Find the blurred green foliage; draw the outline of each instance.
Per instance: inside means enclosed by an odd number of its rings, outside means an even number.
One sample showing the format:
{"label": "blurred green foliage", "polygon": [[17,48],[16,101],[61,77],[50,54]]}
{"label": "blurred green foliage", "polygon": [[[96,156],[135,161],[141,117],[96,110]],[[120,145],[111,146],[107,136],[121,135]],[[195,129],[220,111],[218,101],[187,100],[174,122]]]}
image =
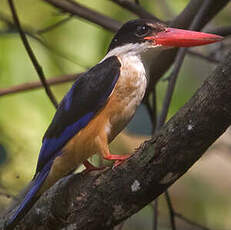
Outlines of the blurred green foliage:
{"label": "blurred green foliage", "polygon": [[[55,112],[54,107],[48,99],[43,89],[39,89],[2,97],[0,99],[0,189],[5,189],[10,193],[15,194],[29,182],[34,172],[42,137]],[[55,29],[41,35],[49,49],[29,36],[30,43],[45,73],[48,78],[65,74],[81,72],[94,65],[102,59],[112,36],[111,33],[83,19],[73,17],[68,21]],[[174,206],[181,212],[206,225],[219,229],[230,229],[231,225],[228,215],[231,201],[226,192],[218,192],[208,183],[187,174],[184,178],[174,186]],[[6,24],[0,20],[0,89],[23,83],[39,80],[18,35],[15,30],[9,31]],[[181,71],[171,106],[169,116],[170,117],[189,99],[207,75],[213,65],[194,58],[187,57]],[[31,0],[17,0],[15,2],[19,17],[23,25],[28,27],[33,32],[53,24],[67,16],[60,12],[43,1]],[[168,1],[157,0],[153,1],[140,0],[141,4],[148,10],[164,20],[169,20],[180,12],[189,1],[184,0]],[[135,18],[134,15],[107,0],[82,0],[78,2],[109,16],[123,22]],[[128,221],[124,229],[148,229],[152,224],[152,212],[150,206]],[[230,5],[210,23],[210,27],[230,24]],[[72,83],[68,83],[52,87],[52,90],[59,101],[70,87]],[[160,81],[158,85],[158,110],[160,110],[167,82]],[[163,229],[168,229],[166,222],[168,221],[167,212],[163,199],[161,199],[161,210],[162,216],[160,222]],[[12,18],[6,0],[0,0],[0,13]],[[0,198],[0,205],[4,205],[9,201],[4,197]],[[214,45],[199,50],[205,52],[214,49]],[[136,128],[140,120],[135,118],[131,126]],[[121,143],[112,146],[115,151],[121,149]],[[145,133],[145,130],[134,130],[140,133]],[[143,111],[139,116],[145,116]],[[122,146],[125,151],[127,146]],[[178,188],[183,188],[182,192]],[[223,212],[220,210],[228,210]]]}

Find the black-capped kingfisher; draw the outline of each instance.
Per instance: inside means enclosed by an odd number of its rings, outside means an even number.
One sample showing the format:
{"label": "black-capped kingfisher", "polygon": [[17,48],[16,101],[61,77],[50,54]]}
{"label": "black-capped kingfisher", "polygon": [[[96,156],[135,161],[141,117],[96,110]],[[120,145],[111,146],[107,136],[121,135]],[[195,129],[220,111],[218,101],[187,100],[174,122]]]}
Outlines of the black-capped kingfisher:
{"label": "black-capped kingfisher", "polygon": [[139,19],[130,21],[123,25],[113,38],[106,55],[98,64],[80,76],[75,82],[72,87],[62,100],[51,123],[44,136],[38,160],[36,172],[26,196],[8,222],[6,229],[13,229],[18,222],[28,211],[41,194],[54,184],[58,180],[68,174],[82,164],[89,168],[94,167],[86,160],[93,155],[99,153],[104,159],[114,160],[117,166],[129,157],[129,155],[116,155],[110,153],[108,145],[121,131],[131,119],[144,96],[149,80],[149,69],[153,56],[157,56],[163,49],[174,47],[186,47],[202,45],[220,41],[223,37],[216,35],[165,27],[165,25],[145,19]]}

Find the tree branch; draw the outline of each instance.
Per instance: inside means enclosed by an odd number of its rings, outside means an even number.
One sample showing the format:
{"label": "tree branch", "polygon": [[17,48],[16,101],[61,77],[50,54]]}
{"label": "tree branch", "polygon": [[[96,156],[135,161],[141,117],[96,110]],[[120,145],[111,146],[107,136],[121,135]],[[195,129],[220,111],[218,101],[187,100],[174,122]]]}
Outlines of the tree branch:
{"label": "tree branch", "polygon": [[[169,79],[167,91],[164,100],[162,109],[161,114],[158,120],[156,127],[158,131],[163,124],[164,124],[167,117],[168,111],[171,101],[172,97],[175,87],[177,78],[181,67],[183,63],[184,58],[186,54],[187,50],[186,48],[180,48],[176,57],[174,68],[171,74]],[[204,0],[204,1],[200,8],[198,12],[194,17],[192,22],[189,27],[189,29],[193,30],[197,30],[199,26],[202,19],[208,14],[208,10],[213,3],[213,0]],[[171,228],[172,230],[176,230],[176,227],[174,210],[168,190],[166,190],[165,195],[166,201],[168,206],[170,217]]]}
{"label": "tree branch", "polygon": [[172,230],[176,230],[175,214],[175,213],[172,203],[171,198],[170,198],[168,190],[166,190],[165,193],[164,193],[167,204],[169,211],[170,220],[171,228]]}
{"label": "tree branch", "polygon": [[[0,88],[0,96],[4,96],[17,93],[24,92],[36,89],[43,87],[41,81],[37,81],[35,82],[30,82],[14,86],[12,86],[8,88]],[[76,78],[81,74],[70,74],[68,75],[63,75],[59,77],[55,77],[53,78],[47,79],[47,84],[51,86],[52,85],[56,85],[76,80]]]}
{"label": "tree branch", "polygon": [[[149,90],[152,90],[153,87],[156,83],[163,75],[169,68],[174,61],[178,49],[170,49],[172,50],[167,50],[161,53],[158,57],[153,59],[150,74],[151,72],[151,79],[149,87]],[[200,10],[202,3],[203,5],[204,0],[191,0],[190,2],[177,18],[175,18],[170,24],[170,26],[186,29],[189,27],[192,22],[194,17],[198,12]],[[221,0],[219,1],[212,1],[212,5],[211,3],[207,10],[207,15],[201,20],[197,26],[197,30],[201,30],[206,24],[209,21],[224,7],[229,3],[229,0]],[[158,66],[158,68],[155,67]]]}
{"label": "tree branch", "polygon": [[158,209],[158,205],[159,201],[158,203],[158,198],[156,198],[153,203],[152,205],[153,209],[153,213],[154,211],[153,216],[153,230],[157,230],[158,228],[158,216],[159,212]]}
{"label": "tree branch", "polygon": [[[73,60],[73,58],[72,58],[58,50],[54,48],[45,41],[41,36],[41,32],[44,33],[49,31],[52,29],[56,28],[65,22],[69,19],[70,20],[72,16],[68,16],[70,17],[64,19],[64,20],[59,21],[59,22],[48,27],[40,30],[35,31],[34,29],[27,25],[25,25],[21,26],[24,33],[38,42],[50,52],[55,55],[65,59],[68,61],[78,65],[82,67],[87,68],[87,66],[83,64],[78,60]],[[18,33],[17,26],[13,23],[11,21],[8,16],[3,13],[4,12],[0,12],[0,20],[4,22],[6,24],[8,28],[6,30],[2,31],[1,32],[5,34],[14,33]]]}
{"label": "tree branch", "polygon": [[[167,91],[165,96],[161,113],[160,117],[157,124],[157,130],[163,125],[167,117],[168,111],[171,101],[172,96],[174,91],[177,78],[185,57],[187,50],[186,48],[180,48],[175,61],[174,68],[170,75],[169,80]],[[195,30],[197,29],[199,24],[201,20],[206,14],[208,10],[208,9],[212,3],[212,0],[205,0],[201,6],[201,7],[198,13],[194,18],[191,25],[189,27],[190,29]]]}
{"label": "tree branch", "polygon": [[[97,15],[98,13],[94,11],[93,12],[87,8],[84,7],[76,3],[74,5],[67,1],[61,0],[63,1],[53,0],[45,0],[49,3],[64,11],[81,17],[83,13],[85,15],[83,17],[95,23],[99,23],[103,27],[112,31],[116,31],[120,27],[120,23],[114,20],[109,20],[105,18],[100,14],[100,16]],[[152,90],[155,84],[161,77],[164,73],[170,66],[173,62],[176,55],[177,48],[171,50],[165,51],[152,61],[153,64],[151,68],[151,82],[148,89]],[[171,24],[177,27],[187,28],[190,24],[193,19],[194,15],[198,12],[204,0],[192,0],[185,9]],[[210,18],[207,18],[207,20],[211,20],[211,18],[215,16],[228,2],[228,0],[222,0],[218,2],[214,2],[209,8],[208,11],[213,13],[209,13]],[[203,26],[200,22],[200,26]],[[158,68],[155,67],[158,66]],[[8,89],[5,90],[8,91]],[[4,95],[4,90],[3,93]]]}
{"label": "tree branch", "polygon": [[158,131],[164,123],[167,117],[168,112],[170,104],[175,87],[176,82],[178,74],[183,63],[184,58],[186,53],[186,48],[182,48],[178,50],[180,51],[179,52],[176,58],[175,64],[173,70],[168,78],[169,81],[167,90],[165,95],[163,104],[161,114],[158,120],[156,128]]}
{"label": "tree branch", "polygon": [[135,154],[124,163],[116,168],[93,172],[87,174],[81,173],[76,175],[72,175],[61,180],[40,198],[36,205],[20,223],[17,229],[54,229],[66,228],[82,230],[86,229],[90,230],[95,229],[99,229],[103,230],[110,229],[138,211],[162,193],[189,169],[202,155],[206,150],[228,127],[231,123],[231,51],[223,61],[197,91],[194,95],[168,122],[151,140],[147,141],[136,150]]}
{"label": "tree branch", "polygon": [[120,28],[122,24],[119,22],[111,18],[99,13],[80,4],[76,2],[69,0],[43,0],[46,2],[54,6],[63,11],[80,17],[97,24],[110,31],[115,32]]}
{"label": "tree branch", "polygon": [[70,15],[65,18],[53,24],[42,29],[37,30],[36,33],[40,35],[51,31],[55,29],[61,25],[67,22],[72,19],[73,15]]}
{"label": "tree branch", "polygon": [[114,3],[119,5],[125,9],[126,9],[135,14],[141,18],[148,18],[153,20],[157,22],[161,22],[161,20],[155,16],[144,9],[144,8],[137,4],[127,0],[111,0],[113,3],[114,1]]}
{"label": "tree branch", "polygon": [[197,228],[201,230],[210,230],[210,229],[189,219],[182,215],[182,214],[175,212],[176,217],[177,217],[182,220],[188,224]]}
{"label": "tree branch", "polygon": [[218,64],[219,62],[220,61],[210,56],[206,56],[203,54],[193,50],[187,50],[187,53],[194,57],[202,59],[212,63]]}
{"label": "tree branch", "polygon": [[221,36],[227,36],[231,35],[231,26],[225,26],[223,27],[219,27],[211,29],[206,31],[208,33],[212,33],[217,34]]}
{"label": "tree branch", "polygon": [[47,95],[52,103],[57,109],[58,105],[58,104],[52,92],[46,82],[46,79],[44,74],[42,68],[36,58],[31,47],[30,46],[25,34],[24,33],[21,27],[17,13],[13,3],[13,0],[8,0],[9,5],[12,13],[13,18],[17,27],[21,38],[24,46],[33,65],[37,73],[44,88],[47,94]]}

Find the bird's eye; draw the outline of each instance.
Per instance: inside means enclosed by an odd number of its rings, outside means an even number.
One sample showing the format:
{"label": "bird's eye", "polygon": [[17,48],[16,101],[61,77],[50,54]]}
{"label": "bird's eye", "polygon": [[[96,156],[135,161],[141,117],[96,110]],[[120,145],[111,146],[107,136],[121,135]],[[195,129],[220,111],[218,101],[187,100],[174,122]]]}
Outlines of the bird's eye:
{"label": "bird's eye", "polygon": [[145,36],[149,33],[150,29],[148,26],[144,25],[140,26],[142,25],[138,26],[137,26],[135,34],[136,36],[141,37]]}

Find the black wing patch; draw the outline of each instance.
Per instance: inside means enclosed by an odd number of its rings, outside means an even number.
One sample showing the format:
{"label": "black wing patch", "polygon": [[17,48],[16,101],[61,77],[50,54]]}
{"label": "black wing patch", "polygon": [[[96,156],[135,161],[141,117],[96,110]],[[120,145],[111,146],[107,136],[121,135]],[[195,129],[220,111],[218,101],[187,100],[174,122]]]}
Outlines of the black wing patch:
{"label": "black wing patch", "polygon": [[81,75],[76,81],[61,102],[54,117],[43,138],[43,144],[39,156],[36,172],[37,173],[41,170],[48,161],[53,160],[59,155],[62,148],[66,143],[69,140],[80,130],[87,125],[97,112],[103,106],[104,106],[114,87],[119,77],[121,64],[116,56],[112,56],[92,68],[87,72]]}

